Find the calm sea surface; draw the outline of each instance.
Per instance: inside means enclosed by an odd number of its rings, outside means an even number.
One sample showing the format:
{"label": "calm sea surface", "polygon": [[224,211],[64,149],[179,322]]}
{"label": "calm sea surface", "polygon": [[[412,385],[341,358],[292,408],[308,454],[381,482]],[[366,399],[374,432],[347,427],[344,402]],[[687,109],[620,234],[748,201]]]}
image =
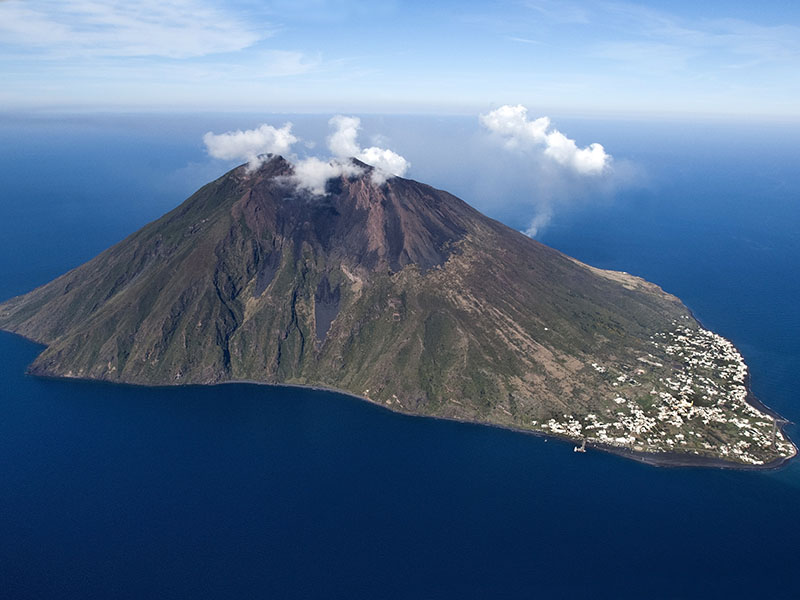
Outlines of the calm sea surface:
{"label": "calm sea surface", "polygon": [[[41,347],[0,332],[0,598],[468,598],[527,597],[676,598],[799,597],[800,467],[797,460],[778,472],[742,472],[701,469],[658,469],[597,452],[574,454],[569,444],[491,428],[402,416],[338,394],[246,385],[149,389],[93,383],[34,379],[23,374]],[[681,297],[705,324],[735,342],[751,367],[753,391],[769,406],[800,423],[800,234],[800,126],[714,123],[558,120],[559,127],[582,142],[601,141],[623,167],[628,161],[637,175],[609,195],[582,188],[580,203],[553,197],[554,219],[539,239],[592,264],[642,275]],[[0,117],[0,299],[21,293],[70,269],[169,209],[228,166],[207,160],[199,139],[205,131],[254,126],[262,119],[222,116],[173,119],[154,117]],[[490,163],[478,153],[445,154],[440,149],[469,147],[477,129],[473,119],[371,118],[364,121],[413,161],[411,176],[450,190],[513,227],[525,228],[531,215],[517,199],[473,194],[489,185],[475,174]],[[324,118],[294,117],[298,132],[324,139]],[[408,131],[423,131],[438,142],[415,139]]]}

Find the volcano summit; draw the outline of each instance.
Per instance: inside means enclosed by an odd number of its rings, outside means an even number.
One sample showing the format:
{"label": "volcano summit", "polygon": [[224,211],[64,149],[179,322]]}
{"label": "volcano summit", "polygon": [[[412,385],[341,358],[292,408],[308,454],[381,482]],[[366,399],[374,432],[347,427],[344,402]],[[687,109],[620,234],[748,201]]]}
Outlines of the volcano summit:
{"label": "volcano summit", "polygon": [[83,265],[35,290],[0,304],[0,327],[48,346],[29,368],[32,374],[150,385],[201,384],[241,381],[314,386],[344,391],[401,412],[491,424],[565,437],[657,463],[733,466],[776,466],[797,452],[776,421],[748,392],[746,365],[730,342],[702,328],[678,299],[636,276],[592,268],[488,218],[450,194],[408,179],[376,177],[371,167],[352,159],[320,196],[297,187],[292,164],[275,155],[254,170],[242,165],[200,189],[180,206]]}

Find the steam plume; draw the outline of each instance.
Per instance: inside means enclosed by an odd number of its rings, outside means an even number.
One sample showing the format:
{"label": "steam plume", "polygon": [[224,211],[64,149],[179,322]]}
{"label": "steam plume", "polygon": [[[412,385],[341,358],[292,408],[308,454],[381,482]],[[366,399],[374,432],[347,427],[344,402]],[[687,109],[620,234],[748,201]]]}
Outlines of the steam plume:
{"label": "steam plume", "polygon": [[519,148],[542,147],[546,156],[582,175],[596,175],[602,173],[610,167],[611,157],[599,143],[593,143],[584,148],[579,148],[575,142],[556,129],[552,128],[550,119],[545,116],[530,121],[527,116],[527,108],[521,105],[505,105],[479,117],[481,123],[485,128],[507,140],[505,144],[509,149]]}
{"label": "steam plume", "polygon": [[380,185],[392,176],[403,176],[411,164],[402,156],[392,150],[375,146],[362,149],[358,143],[357,139],[360,128],[360,118],[337,115],[330,119],[329,124],[335,129],[328,139],[328,146],[331,152],[335,157],[342,158],[354,157],[376,168],[372,173],[373,183]]}
{"label": "steam plume", "polygon": [[270,125],[262,124],[257,128],[244,131],[240,130],[218,134],[208,132],[202,137],[210,156],[226,160],[234,160],[243,159],[248,161],[248,170],[255,170],[262,162],[261,155],[268,154],[287,154],[291,148],[291,146],[299,140],[291,132],[292,124],[287,122],[280,128],[276,128]]}

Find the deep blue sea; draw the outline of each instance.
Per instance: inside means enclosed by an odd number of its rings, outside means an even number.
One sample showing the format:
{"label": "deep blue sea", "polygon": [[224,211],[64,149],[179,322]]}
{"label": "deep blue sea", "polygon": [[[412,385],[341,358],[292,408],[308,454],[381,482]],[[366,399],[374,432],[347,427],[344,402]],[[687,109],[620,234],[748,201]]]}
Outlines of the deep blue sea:
{"label": "deep blue sea", "polygon": [[[570,444],[492,428],[397,415],[352,398],[330,393],[246,385],[152,389],[32,378],[23,373],[41,347],[0,332],[0,598],[682,598],[799,598],[800,460],[774,473],[655,468],[598,452],[574,454]],[[800,422],[800,126],[792,124],[561,118],[556,124],[582,144],[602,141],[623,177],[601,191],[566,178],[544,188],[540,171],[515,168],[510,177],[502,151],[480,139],[475,118],[365,117],[365,132],[381,135],[413,162],[409,176],[449,190],[511,226],[524,230],[531,216],[531,189],[546,196],[554,217],[538,239],[593,265],[636,273],[679,295],[706,325],[735,342],[750,365],[755,395],[792,421]],[[283,121],[282,117],[219,115],[182,116],[0,116],[0,299],[22,293],[77,265],[169,209],[229,166],[204,156],[202,133]],[[325,117],[292,117],[300,134],[324,142]]]}

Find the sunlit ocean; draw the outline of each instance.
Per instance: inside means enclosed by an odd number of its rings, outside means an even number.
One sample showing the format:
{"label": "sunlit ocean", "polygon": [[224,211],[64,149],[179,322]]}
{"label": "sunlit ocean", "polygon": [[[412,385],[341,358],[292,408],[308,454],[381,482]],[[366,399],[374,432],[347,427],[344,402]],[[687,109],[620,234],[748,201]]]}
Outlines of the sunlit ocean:
{"label": "sunlit ocean", "polygon": [[[598,452],[574,453],[570,444],[492,428],[402,416],[336,393],[246,385],[210,387],[148,388],[31,378],[23,373],[41,347],[5,333],[0,334],[0,596],[6,598],[634,598],[797,597],[797,541],[800,537],[800,468],[797,461],[774,473],[654,468]],[[800,169],[800,126],[793,124],[557,118],[557,126],[584,144],[599,141],[614,158],[615,176],[602,182],[578,181],[534,167],[509,169],[504,150],[481,137],[475,117],[364,117],[365,133],[379,135],[413,163],[408,176],[451,191],[491,216],[523,231],[539,210],[552,214],[538,239],[592,265],[638,274],[680,297],[706,326],[735,342],[749,364],[754,394],[789,420],[800,423]],[[196,188],[234,166],[207,158],[201,140],[203,133],[292,120],[299,135],[324,145],[327,117],[243,115],[159,115],[0,116],[0,299],[22,293],[72,268],[178,204]]]}

